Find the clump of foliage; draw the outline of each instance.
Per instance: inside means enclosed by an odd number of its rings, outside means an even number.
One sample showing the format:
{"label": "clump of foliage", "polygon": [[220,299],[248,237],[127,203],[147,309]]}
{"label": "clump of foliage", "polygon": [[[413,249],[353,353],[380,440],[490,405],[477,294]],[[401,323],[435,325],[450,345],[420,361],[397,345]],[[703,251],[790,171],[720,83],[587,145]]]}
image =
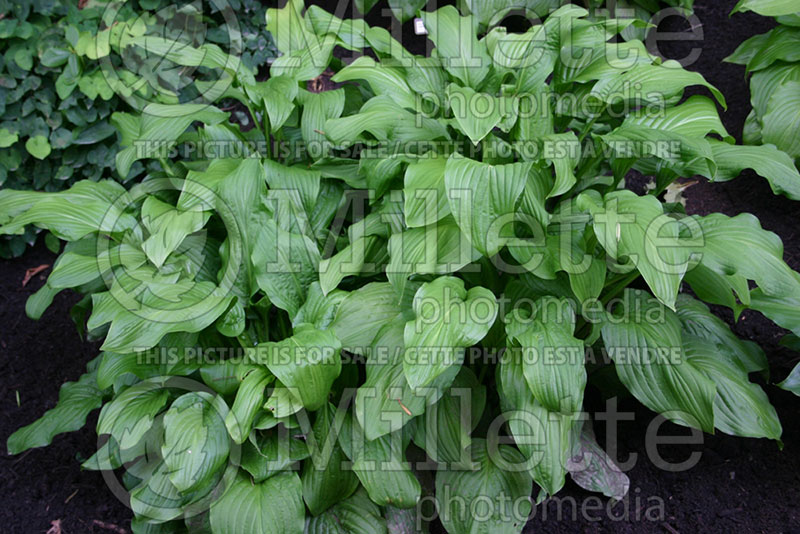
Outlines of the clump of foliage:
{"label": "clump of foliage", "polygon": [[[703,301],[735,310],[788,305],[800,297],[800,276],[784,263],[781,241],[749,214],[691,216],[659,196],[678,177],[699,175],[722,182],[751,166],[781,191],[794,192],[800,183],[797,170],[773,157],[774,147],[735,147],[717,115],[725,98],[700,75],[649,55],[641,42],[614,40],[633,20],[586,20],[587,10],[566,5],[520,35],[495,27],[478,39],[477,21],[450,7],[420,14],[436,49],[430,57],[413,56],[385,30],[291,1],[284,8],[267,10],[267,25],[282,55],[273,62],[268,81],[256,81],[248,67],[213,54],[230,84],[218,98],[235,98],[252,111],[259,127],[244,132],[217,106],[202,103],[150,104],[140,113],[116,113],[113,118],[123,141],[115,163],[122,174],[139,160],[164,163],[128,191],[115,181],[81,181],[62,193],[0,191],[0,231],[10,235],[33,223],[68,242],[46,283],[28,302],[28,314],[38,318],[57,292],[70,287],[86,295],[74,314],[92,337],[103,339],[102,352],[77,382],[63,385],[58,406],[8,439],[10,453],[48,444],[55,434],[80,428],[90,412],[102,406],[96,432],[108,439],[84,467],[108,470],[125,465],[135,532],[290,533],[414,531],[423,495],[434,495],[447,532],[520,532],[534,500],[558,493],[568,476],[588,489],[622,499],[629,483],[595,441],[583,397],[588,385],[612,394],[625,388],[648,408],[681,425],[742,436],[780,439],[781,423],[762,389],[748,375],[769,370],[765,354],[756,344],[738,339]],[[227,152],[172,160],[162,150],[205,143]],[[623,188],[632,168],[654,178],[655,188],[643,197]],[[337,88],[319,93],[308,90],[328,68]],[[187,46],[171,60],[191,65],[198,51]],[[490,513],[474,516],[470,504],[489,498]],[[337,45],[359,57],[346,63],[332,56]],[[688,86],[704,86],[711,96],[682,97]]]}
{"label": "clump of foliage", "polygon": [[[726,61],[746,65],[746,71],[750,78],[751,101],[752,109],[744,125],[743,140],[746,144],[773,146],[780,150],[773,154],[785,163],[793,159],[796,166],[800,159],[800,57],[797,52],[796,42],[800,37],[800,12],[796,4],[771,0],[741,0],[734,9],[733,13],[751,11],[764,16],[775,17],[778,26],[768,32],[750,38],[741,44]],[[763,303],[764,313],[781,326],[791,331],[780,343],[800,352],[800,320],[786,308],[772,301]],[[800,396],[800,366],[798,364],[786,380],[780,386]],[[799,200],[798,191],[793,191],[788,197]],[[792,303],[791,308],[798,309],[800,301]]]}
{"label": "clump of foliage", "polygon": [[[229,13],[200,13],[192,3],[184,6],[163,0],[147,0],[124,2],[95,1],[83,2],[57,0],[41,1],[0,2],[0,33],[3,61],[0,67],[0,186],[5,188],[58,191],[81,179],[98,180],[112,175],[124,183],[142,175],[144,169],[140,164],[123,173],[115,173],[114,158],[119,149],[118,138],[109,118],[114,111],[142,107],[142,102],[169,100],[166,93],[176,68],[162,56],[155,58],[142,49],[141,43],[124,41],[122,33],[177,39],[175,48],[199,39],[226,47],[235,36],[241,60],[253,70],[277,54],[268,33],[254,21],[263,20],[265,8],[255,0],[232,1]],[[17,256],[37,238],[35,228],[29,228],[23,235],[0,241],[0,257]],[[108,61],[112,46],[116,49],[115,62]],[[147,73],[158,78],[142,80]]]}
{"label": "clump of foliage", "polygon": [[746,72],[750,79],[752,109],[744,125],[743,140],[748,145],[771,144],[784,152],[796,161],[800,158],[800,130],[797,125],[800,114],[800,59],[796,44],[800,36],[800,12],[796,4],[771,0],[741,0],[732,13],[750,11],[775,18],[779,25],[766,33],[754,36],[744,41],[726,61],[746,65]]}

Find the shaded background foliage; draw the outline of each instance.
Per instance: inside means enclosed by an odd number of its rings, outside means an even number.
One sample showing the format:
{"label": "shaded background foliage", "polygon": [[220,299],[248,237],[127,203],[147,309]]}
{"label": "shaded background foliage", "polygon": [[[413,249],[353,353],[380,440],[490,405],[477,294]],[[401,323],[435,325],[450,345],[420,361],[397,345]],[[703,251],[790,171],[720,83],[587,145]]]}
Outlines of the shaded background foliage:
{"label": "shaded background foliage", "polygon": [[[160,69],[161,78],[155,82],[167,85],[170,81],[163,66],[148,64],[148,58],[134,57],[136,50],[127,53],[124,65],[103,66],[89,39],[116,22],[143,18],[150,33],[170,35],[182,40],[199,39],[224,46],[232,39],[231,32],[241,33],[241,60],[256,71],[277,53],[264,24],[266,6],[257,0],[232,0],[224,2],[201,4],[203,19],[198,21],[192,2],[163,0],[131,0],[116,3],[103,0],[0,0],[0,12],[5,15],[0,21],[0,188],[58,191],[81,179],[97,180],[112,177],[123,182],[134,181],[143,175],[144,165],[136,163],[124,177],[115,171],[114,158],[119,149],[118,134],[109,121],[112,112],[129,110],[131,106],[119,95],[129,95],[131,90],[123,84],[135,79],[121,67],[138,66],[139,74]],[[29,227],[24,235],[0,237],[0,257],[18,257],[38,236],[36,229]],[[236,29],[231,27],[218,6],[229,6],[235,16]],[[185,17],[176,17],[176,11],[185,11]],[[103,69],[114,69],[114,78]],[[144,86],[152,94],[152,87]]]}

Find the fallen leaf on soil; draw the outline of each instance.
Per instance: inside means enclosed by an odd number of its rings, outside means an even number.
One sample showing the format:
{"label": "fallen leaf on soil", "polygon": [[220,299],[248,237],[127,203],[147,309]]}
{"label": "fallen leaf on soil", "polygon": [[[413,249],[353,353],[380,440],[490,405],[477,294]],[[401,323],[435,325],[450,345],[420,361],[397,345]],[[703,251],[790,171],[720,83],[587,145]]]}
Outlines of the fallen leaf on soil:
{"label": "fallen leaf on soil", "polygon": [[48,264],[43,264],[36,267],[32,267],[26,270],[25,276],[22,281],[22,287],[25,287],[30,280],[35,276],[51,266]]}
{"label": "fallen leaf on soil", "polygon": [[49,530],[48,530],[46,534],[62,534],[61,525],[61,520],[59,519],[51,521],[51,526]]}
{"label": "fallen leaf on soil", "polygon": [[695,179],[694,181],[678,182],[671,183],[666,189],[664,198],[666,202],[673,203],[679,203],[685,206],[686,204],[686,199],[682,193],[692,186],[698,183]]}

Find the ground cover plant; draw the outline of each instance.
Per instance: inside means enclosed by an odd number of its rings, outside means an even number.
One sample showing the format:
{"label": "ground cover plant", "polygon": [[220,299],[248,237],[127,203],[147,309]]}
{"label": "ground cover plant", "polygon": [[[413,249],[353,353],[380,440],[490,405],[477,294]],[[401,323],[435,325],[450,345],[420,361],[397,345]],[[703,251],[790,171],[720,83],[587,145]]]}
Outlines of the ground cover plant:
{"label": "ground cover plant", "polygon": [[[157,98],[164,103],[186,99],[187,79],[198,75],[194,69],[182,76],[176,74],[178,69],[162,56],[154,56],[133,39],[125,40],[117,28],[128,27],[131,35],[170,38],[175,49],[187,44],[197,46],[205,42],[219,44],[255,70],[277,53],[262,23],[265,9],[260,3],[247,0],[219,4],[227,9],[204,14],[191,3],[184,5],[163,0],[119,2],[101,1],[79,2],[56,0],[45,2],[26,0],[0,3],[0,34],[3,59],[0,69],[0,187],[52,191],[61,190],[82,179],[96,180],[113,176],[124,183],[142,176],[144,169],[140,163],[123,174],[115,172],[114,159],[119,149],[118,137],[109,119],[114,111],[141,108],[141,100],[149,102]],[[18,256],[37,238],[36,228],[30,227],[24,234],[0,240],[0,257]]]}
{"label": "ground cover plant", "polygon": [[[677,178],[698,175],[723,182],[752,167],[784,195],[800,198],[800,174],[767,144],[740,152],[718,118],[725,97],[698,74],[650,56],[640,41],[612,39],[635,21],[587,20],[585,9],[566,5],[520,35],[495,27],[480,35],[476,20],[450,7],[420,14],[436,50],[428,57],[411,56],[387,31],[294,2],[267,12],[267,25],[280,51],[267,81],[258,82],[248,66],[213,52],[201,57],[224,74],[224,90],[206,91],[212,103],[149,104],[139,113],[117,113],[111,118],[122,139],[114,164],[121,174],[137,162],[157,161],[144,180],[127,190],[114,180],[80,181],[64,192],[0,191],[0,231],[13,235],[32,223],[67,243],[46,284],[28,301],[27,314],[38,318],[58,291],[71,288],[85,295],[72,314],[87,336],[103,340],[102,352],[79,381],[63,385],[58,406],[8,439],[10,453],[48,444],[55,434],[79,428],[98,407],[101,448],[83,466],[108,471],[125,466],[118,486],[130,497],[134,532],[385,532],[400,527],[416,530],[432,496],[447,532],[520,532],[534,501],[559,492],[568,476],[587,489],[621,499],[630,483],[596,443],[583,397],[588,384],[607,392],[626,389],[655,413],[700,430],[780,440],[781,426],[762,389],[749,378],[768,369],[761,348],[737,337],[704,303],[762,311],[778,322],[800,295],[800,276],[784,264],[781,241],[749,215],[687,216],[679,204],[660,200]],[[258,127],[243,132],[215,102],[236,98],[258,119]],[[653,178],[650,193],[641,196],[623,188],[631,169]],[[191,66],[205,46],[169,56]],[[328,68],[336,88],[314,93]],[[681,97],[689,86],[705,87],[709,96]],[[354,52],[355,59],[332,56],[335,45]],[[474,502],[488,503],[488,513],[475,513]]]}

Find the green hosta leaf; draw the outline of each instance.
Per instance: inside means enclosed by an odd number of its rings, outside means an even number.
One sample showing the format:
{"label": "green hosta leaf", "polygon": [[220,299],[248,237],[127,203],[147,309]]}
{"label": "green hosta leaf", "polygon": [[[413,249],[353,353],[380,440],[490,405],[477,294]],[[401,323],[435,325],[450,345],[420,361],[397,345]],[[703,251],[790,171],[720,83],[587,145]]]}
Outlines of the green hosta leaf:
{"label": "green hosta leaf", "polygon": [[162,523],[176,519],[181,516],[186,505],[190,503],[191,497],[182,495],[171,482],[169,469],[163,461],[156,461],[145,463],[142,460],[135,466],[142,470],[134,475],[142,481],[130,491],[130,506],[136,516],[155,523]]}
{"label": "green hosta leaf", "polygon": [[327,329],[335,319],[336,313],[341,302],[347,297],[347,292],[336,290],[324,295],[319,283],[314,282],[310,287],[307,300],[293,319],[292,324],[295,328],[305,323],[311,324],[320,329]]}
{"label": "green hosta leaf", "polygon": [[196,120],[208,125],[218,124],[228,119],[228,114],[214,107],[203,104],[188,104],[172,105],[150,104],[144,108],[141,118],[117,112],[112,115],[111,122],[121,132],[123,149],[116,154],[117,170],[120,176],[127,176],[133,163],[139,160],[157,156],[172,148],[176,143],[180,135]]}
{"label": "green hosta leaf", "polygon": [[723,214],[716,213],[705,216],[692,216],[700,229],[701,242],[693,247],[700,264],[722,275],[739,275],[754,281],[769,295],[785,296],[800,295],[800,282],[793,271],[783,260],[783,245],[780,238],[775,234],[762,229],[758,219],[750,214],[741,214],[734,217],[729,217]]}
{"label": "green hosta leaf", "polygon": [[722,275],[702,265],[697,265],[687,273],[685,280],[700,299],[705,302],[730,307],[734,312],[734,316],[737,321],[741,313],[750,302],[750,293],[749,282],[745,277],[738,275]]}
{"label": "green hosta leaf", "polygon": [[[198,332],[210,325],[229,308],[233,296],[220,296],[218,288],[209,282],[196,283],[186,280],[179,282],[169,279],[140,279],[133,276],[130,281],[126,278],[116,279],[109,292],[92,294],[93,310],[87,326],[93,329],[112,322],[101,349],[121,353],[125,353],[152,348],[166,335],[173,332]],[[143,295],[145,302],[139,302],[129,288],[122,285],[129,281],[137,287],[142,283],[146,284],[152,292]],[[152,273],[144,272],[148,278]]]}
{"label": "green hosta leaf", "polygon": [[782,62],[792,63],[800,60],[800,53],[798,53],[797,45],[800,40],[800,29],[787,26],[780,25],[769,32],[768,37],[761,47],[755,52],[747,64],[747,72],[757,71]]}
{"label": "green hosta leaf", "polygon": [[335,34],[343,42],[342,46],[352,50],[358,50],[367,46],[365,35],[369,28],[364,19],[360,19],[356,18],[343,20],[329,13],[322,8],[316,5],[309,5],[306,14],[306,19],[310,23],[313,30],[317,35],[324,35],[328,33]]}
{"label": "green hosta leaf", "polygon": [[466,86],[477,89],[479,85],[489,73],[491,62],[485,43],[477,39],[477,21],[471,16],[461,17],[454,6],[445,6],[434,12],[422,12],[421,15],[430,38],[436,46],[438,57],[442,60],[444,68]]}
{"label": "green hosta leaf", "polygon": [[621,381],[644,405],[677,423],[698,428],[713,434],[715,387],[714,382],[684,354],[680,321],[677,315],[641,290],[625,290],[622,315],[609,315],[602,325],[603,340]]}
{"label": "green hosta leaf", "polygon": [[721,92],[707,82],[701,74],[681,69],[678,62],[670,60],[660,65],[651,65],[643,64],[637,65],[623,74],[602,79],[595,84],[591,92],[592,96],[607,104],[617,103],[621,100],[637,102],[643,99],[651,101],[657,96],[656,103],[673,96],[678,95],[688,86],[699,85],[707,87],[722,106],[726,107],[725,99]]}
{"label": "green hosta leaf", "polygon": [[136,445],[153,424],[156,414],[160,412],[166,403],[169,393],[162,381],[155,379],[139,383],[129,388],[103,407],[98,420],[97,429],[98,435],[109,434],[118,443],[121,450],[127,449]]}
{"label": "green hosta leaf", "polygon": [[574,337],[575,323],[575,314],[568,300],[550,297],[541,299],[536,302],[533,315],[529,315],[518,310],[506,317],[506,331],[509,338],[522,352],[524,376],[535,399],[549,411],[567,415],[578,412],[582,408],[583,394],[586,383],[586,372],[584,366],[584,346],[582,341]]}
{"label": "green hosta leaf", "polygon": [[576,183],[576,177],[573,169],[580,159],[581,144],[576,135],[572,131],[560,134],[552,134],[546,135],[541,138],[544,144],[544,154],[549,163],[554,166],[556,177],[554,185],[548,193],[547,198],[551,198],[568,192]]}
{"label": "green hosta leaf", "polygon": [[534,397],[524,377],[522,354],[517,351],[506,351],[502,358],[496,372],[496,380],[504,418],[508,421],[509,429],[517,444],[528,462],[527,467],[529,473],[545,493],[552,495],[559,491],[565,483],[566,467],[572,446],[572,429],[576,419],[573,415],[566,416],[546,410]]}
{"label": "green hosta leaf", "polygon": [[501,110],[502,99],[486,93],[478,93],[469,87],[461,87],[451,83],[446,90],[447,101],[460,128],[476,146],[482,140],[504,119],[505,113],[510,113],[511,109]]}
{"label": "green hosta leaf", "polygon": [[240,386],[240,381],[237,377],[237,372],[240,365],[234,361],[230,360],[222,360],[213,363],[207,364],[200,368],[200,375],[204,383],[221,395],[230,395],[236,392]]}
{"label": "green hosta leaf", "polygon": [[771,31],[763,34],[755,35],[743,41],[730,56],[726,57],[723,61],[743,65],[747,65],[756,53],[765,46],[771,35]]}
{"label": "green hosta leaf", "polygon": [[[67,244],[63,254],[59,256],[55,263],[53,270],[48,278],[48,285],[54,288],[66,288],[75,287],[92,282],[101,276],[100,266],[105,263],[97,259],[98,249],[95,241],[89,238],[78,241],[74,241]],[[141,251],[124,244],[109,250],[108,256],[120,260],[123,265],[129,261],[133,264],[146,261]]]}
{"label": "green hosta leaf", "polygon": [[376,264],[366,262],[367,258],[375,249],[383,244],[377,236],[363,236],[355,240],[348,246],[333,256],[320,261],[319,265],[320,273],[320,283],[324,292],[328,293],[337,287],[346,276],[359,274],[363,271],[368,272],[374,272]]}
{"label": "green hosta leaf", "polygon": [[271,33],[279,51],[285,54],[306,48],[315,38],[309,29],[302,15],[304,4],[302,0],[290,0],[282,9],[269,8],[266,12],[266,22],[267,30]]}
{"label": "green hosta leaf", "polygon": [[439,102],[440,96],[445,94],[445,89],[447,82],[447,76],[441,65],[441,62],[436,57],[428,57],[416,56],[412,64],[406,67],[407,80],[409,85],[418,95],[417,112],[421,106],[426,106],[425,101]]}
{"label": "green hosta leaf", "polygon": [[277,132],[285,123],[295,108],[294,99],[297,95],[298,91],[298,87],[296,81],[287,76],[276,76],[270,78],[264,82],[260,82],[252,87],[245,88],[257,95],[263,101],[269,120],[270,127],[273,132]]}
{"label": "green hosta leaf", "polygon": [[289,389],[278,383],[276,383],[271,395],[263,407],[268,411],[266,413],[273,419],[277,420],[289,418],[303,409],[303,405]]}
{"label": "green hosta leaf", "polygon": [[793,200],[800,200],[800,175],[794,165],[793,159],[772,145],[754,146],[744,146],[732,145],[722,142],[710,141],[714,159],[717,164],[717,171],[713,181],[728,181],[738,176],[743,169],[752,169],[758,174],[767,179],[774,193],[784,195]]}
{"label": "green hosta leaf", "polygon": [[340,435],[343,450],[353,462],[352,468],[373,502],[381,506],[394,506],[400,508],[410,508],[416,505],[421,495],[421,487],[404,456],[408,441],[401,430],[372,440],[366,440],[363,431],[357,421],[348,417]]}
{"label": "green hosta leaf", "polygon": [[[448,532],[456,533],[465,532],[477,534],[519,534],[524,526],[531,509],[531,502],[522,500],[530,496],[532,483],[529,473],[519,467],[525,463],[524,457],[518,450],[506,445],[499,445],[496,449],[488,446],[486,441],[475,439],[470,449],[471,458],[475,465],[474,470],[438,470],[436,476],[436,494],[440,502],[439,517]],[[478,502],[490,503],[489,508],[481,505],[481,516],[475,514]]]}
{"label": "green hosta leaf", "polygon": [[308,447],[302,439],[289,435],[289,430],[281,427],[267,433],[260,433],[256,438],[256,433],[252,433],[242,447],[241,466],[252,476],[255,483],[260,483],[274,475],[291,470],[292,466],[298,462],[307,459],[309,455]]}
{"label": "green hosta leaf", "polygon": [[446,217],[433,225],[413,229],[392,235],[389,241],[390,260],[386,268],[387,278],[398,294],[402,294],[408,284],[408,277],[413,274],[444,274],[454,272],[480,258],[480,254],[469,242],[468,237],[464,235],[452,217]]}
{"label": "green hosta leaf", "polygon": [[275,213],[275,217],[280,227],[294,233],[307,235],[312,239],[313,233],[310,229],[311,216],[320,195],[320,173],[297,166],[293,167],[288,167],[269,160],[264,160],[265,175],[270,189],[269,193],[268,202]]}
{"label": "green hosta leaf", "polygon": [[317,517],[308,517],[306,521],[305,534],[384,534],[395,533],[387,528],[387,522],[381,515],[380,508],[371,501],[365,490],[361,489],[346,500],[336,505]]}
{"label": "green hosta leaf", "polygon": [[120,354],[109,352],[102,352],[100,358],[100,362],[97,369],[97,385],[102,389],[106,389],[111,387],[122,377],[127,374],[131,374],[141,379],[149,378],[157,367],[143,364],[141,356],[135,353],[125,354]]}
{"label": "green hosta leaf", "polygon": [[781,327],[790,330],[796,335],[800,335],[800,298],[797,294],[791,295],[769,295],[759,288],[752,291],[750,307],[762,313],[768,318]]}
{"label": "green hosta leaf", "polygon": [[191,392],[183,395],[174,401],[164,416],[164,442],[161,448],[162,457],[170,473],[170,481],[179,491],[188,492],[198,489],[221,469],[226,463],[230,446],[224,420],[228,410],[222,399],[203,392]]}
{"label": "green hosta leaf", "polygon": [[338,412],[332,405],[326,404],[317,413],[312,431],[307,438],[311,452],[311,459],[304,463],[302,475],[303,495],[306,504],[313,515],[317,516],[350,496],[359,487],[359,481],[354,472],[346,468],[347,458],[336,438],[343,422],[342,412]]}
{"label": "green hosta leaf", "polygon": [[[228,235],[226,246],[229,257],[224,260],[230,262],[241,261],[238,266],[229,265],[227,270],[234,272],[239,283],[234,286],[240,297],[249,297],[256,292],[255,276],[263,266],[251,264],[250,258],[254,256],[259,244],[267,247],[278,246],[273,242],[264,242],[259,238],[264,234],[266,226],[273,227],[273,217],[265,205],[267,191],[266,182],[267,168],[258,158],[246,158],[235,165],[231,164],[212,169],[213,164],[209,168],[212,183],[227,169],[231,169],[228,174],[221,177],[215,188],[217,194],[210,200],[208,188],[196,187],[198,196],[206,203],[213,203],[216,210],[225,222]],[[202,184],[210,176],[195,176]],[[195,187],[189,186],[184,191],[193,191]]]}
{"label": "green hosta leaf", "polygon": [[163,265],[167,258],[183,241],[190,234],[198,231],[203,228],[209,217],[209,213],[197,209],[189,211],[181,211],[153,196],[149,196],[144,201],[141,214],[143,224],[151,235],[142,244],[142,248],[151,262],[159,268]]}
{"label": "green hosta leaf", "polygon": [[800,65],[793,63],[787,64],[779,63],[753,73],[750,80],[751,100],[756,125],[760,132],[763,117],[768,113],[774,100],[774,105],[780,105],[781,101],[776,98],[783,84],[800,81]]}
{"label": "green hosta leaf", "polygon": [[404,347],[403,335],[405,320],[400,315],[380,329],[368,352],[369,356],[366,363],[366,380],[358,390],[355,402],[355,412],[359,423],[364,430],[367,439],[372,440],[387,434],[403,426],[426,410],[427,406],[437,401],[453,381],[459,371],[459,366],[453,366],[435,379],[428,387],[415,390],[409,386],[403,371],[403,361]]}
{"label": "green hosta leaf", "polygon": [[26,151],[39,160],[45,159],[51,152],[51,146],[46,137],[41,135],[37,135],[29,138],[25,144]]}
{"label": "green hosta leaf", "polygon": [[246,313],[243,305],[239,300],[235,300],[227,311],[217,319],[215,326],[220,333],[227,337],[236,338],[243,332],[246,326]]}
{"label": "green hosta leaf", "polygon": [[252,534],[295,534],[303,531],[305,516],[300,478],[294,473],[280,473],[258,484],[253,484],[246,476],[239,476],[222,497],[213,504],[210,510],[210,523],[213,534],[238,534],[244,532]]}
{"label": "green hosta leaf", "polygon": [[310,33],[304,39],[311,38],[302,49],[294,50],[275,59],[270,68],[270,76],[288,76],[299,82],[311,80],[319,76],[325,69],[330,62],[334,47],[337,43],[336,37],[332,35],[325,35],[320,38]]}
{"label": "green hosta leaf", "polygon": [[407,322],[404,331],[405,355],[403,365],[405,375],[410,387],[417,388],[428,385],[451,366],[459,366],[463,358],[464,349],[478,343],[486,336],[498,313],[498,304],[492,292],[482,287],[476,287],[466,291],[463,280],[459,278],[444,276],[424,285],[417,290],[413,303],[415,318]]}
{"label": "green hosta leaf", "polygon": [[745,369],[740,366],[735,356],[729,353],[725,346],[687,335],[684,340],[687,361],[694,367],[700,370],[715,384],[717,394],[714,400],[714,423],[717,428],[726,433],[746,437],[763,437],[779,440],[782,430],[777,414],[763,390],[757,385],[749,382]]}
{"label": "green hosta leaf", "polygon": [[637,64],[651,64],[653,60],[642,41],[638,40],[631,40],[627,42],[613,43],[604,42],[607,35],[596,28],[588,27],[585,32],[575,31],[569,43],[573,49],[592,44],[592,41],[596,43],[594,47],[587,47],[594,53],[590,54],[580,54],[559,65],[560,80],[564,82],[589,82],[595,80],[600,80],[619,75],[621,71],[627,70]]}
{"label": "green hosta leaf", "polygon": [[426,6],[426,0],[389,0],[389,5],[395,17],[403,23],[415,17],[418,11]]}
{"label": "green hosta leaf", "polygon": [[278,342],[271,342],[260,345],[257,351],[259,363],[266,364],[269,369],[292,394],[307,410],[315,411],[324,405],[333,382],[341,373],[341,364],[340,351],[343,345],[331,330],[319,330],[310,325],[300,328],[296,328],[293,336]]}
{"label": "green hosta leaf", "polygon": [[291,317],[295,315],[305,300],[308,289],[312,282],[316,281],[320,256],[317,246],[305,235],[289,232],[281,228],[270,219],[262,228],[254,247],[252,257],[258,285],[267,295],[272,303],[288,312]]}
{"label": "green hosta leaf", "polygon": [[47,284],[45,284],[27,299],[25,307],[25,312],[28,317],[35,320],[40,319],[43,314],[52,303],[53,299],[61,290],[54,288]]}
{"label": "green hosta leaf", "polygon": [[225,417],[225,425],[232,439],[238,444],[244,443],[251,431],[253,423],[257,414],[264,402],[264,392],[266,387],[274,378],[261,368],[252,368],[241,382],[232,407]]}
{"label": "green hosta leaf", "polygon": [[69,432],[77,430],[84,426],[88,414],[102,405],[103,399],[103,394],[96,384],[96,372],[90,372],[82,375],[77,382],[67,382],[61,386],[58,403],[55,407],[49,410],[38,420],[14,432],[7,440],[7,446],[9,454],[17,454],[29,448],[46,446],[50,444],[55,435],[65,432]]}
{"label": "green hosta leaf", "polygon": [[733,356],[741,367],[749,373],[768,369],[768,363],[764,351],[754,342],[740,339],[732,332],[727,324],[711,312],[704,303],[687,295],[681,294],[678,298],[676,311],[681,323],[684,333],[703,339],[711,343],[725,347],[727,352]]}
{"label": "green hosta leaf", "polygon": [[432,157],[419,160],[408,165],[404,178],[404,213],[407,226],[412,227],[421,227],[435,223],[450,213],[450,209],[445,184],[445,170],[448,159],[443,157]]}
{"label": "green hosta leaf", "polygon": [[138,226],[136,219],[129,213],[125,213],[124,208],[132,202],[123,186],[111,180],[92,182],[87,180],[76,183],[70,189],[56,193],[6,190],[0,190],[0,211],[4,218],[4,226],[0,228],[0,233],[8,234],[21,233],[26,225],[31,224],[50,230],[58,238],[69,241],[76,241],[94,232],[116,233],[130,230]]}
{"label": "green hosta leaf", "polygon": [[[235,77],[243,85],[249,85],[255,83],[254,74],[244,65],[239,57],[227,53],[214,43],[207,43],[195,47],[182,43],[178,47],[174,39],[151,35],[143,35],[132,38],[128,44],[143,48],[151,56],[160,56],[165,60],[188,67],[198,67],[223,70],[229,77]],[[208,102],[213,102],[223,97],[229,88],[228,84],[212,83],[198,83],[198,87],[203,93],[204,99]]]}
{"label": "green hosta leaf", "polygon": [[[519,72],[520,78],[518,83],[530,88],[543,84],[553,71],[558,55],[557,50],[549,45],[547,38],[547,28],[543,25],[534,25],[524,33],[508,32],[506,28],[502,26],[493,27],[485,38],[487,48],[496,68],[507,69],[513,69]],[[554,33],[551,39],[556,39]]]}
{"label": "green hosta leaf", "polygon": [[[378,142],[396,141],[402,143],[428,142],[438,139],[450,139],[446,126],[438,120],[412,113],[386,95],[370,98],[356,114],[326,121],[324,130],[328,138],[332,140],[337,147],[348,148],[358,141],[372,146]],[[395,162],[390,159],[388,163]]]}
{"label": "green hosta leaf", "polygon": [[303,109],[301,121],[301,131],[305,142],[308,147],[310,153],[314,159],[327,156],[330,151],[328,146],[330,143],[323,132],[327,120],[340,117],[344,109],[345,101],[345,89],[337,89],[316,93],[301,93],[302,97]]}
{"label": "green hosta leaf", "polygon": [[400,315],[403,310],[400,304],[400,298],[390,284],[386,283],[372,282],[352,292],[343,300],[338,309],[332,328],[341,342],[343,347],[350,352],[363,355],[371,344],[382,327]]}
{"label": "green hosta leaf", "polygon": [[463,233],[468,236],[473,246],[485,256],[490,257],[497,253],[504,245],[503,235],[510,235],[514,220],[514,208],[525,186],[532,163],[518,163],[502,165],[491,165],[452,155],[445,167],[445,185],[450,205],[450,210]]}
{"label": "green hosta leaf", "polygon": [[590,208],[594,221],[594,231],[599,241],[611,258],[617,259],[626,258],[637,268],[656,296],[667,306],[674,309],[676,296],[682,279],[688,266],[689,254],[688,248],[681,246],[677,239],[679,230],[679,224],[664,213],[661,203],[653,196],[640,197],[628,190],[606,194],[603,207],[594,204]]}
{"label": "green hosta leaf", "polygon": [[623,126],[637,126],[672,132],[694,138],[702,138],[711,133],[717,133],[725,139],[732,139],[719,118],[716,106],[712,100],[704,96],[694,95],[681,104],[667,109],[651,113],[646,110],[637,112],[627,116],[623,122]]}
{"label": "green hosta leaf", "polygon": [[785,380],[777,384],[780,388],[791,392],[796,395],[800,396],[800,364],[797,364],[792,370]]}
{"label": "green hosta leaf", "polygon": [[763,125],[762,136],[764,143],[773,144],[793,158],[800,158],[800,105],[800,82],[795,81],[782,83],[771,96],[767,112],[762,118]]}
{"label": "green hosta leaf", "polygon": [[401,107],[413,109],[417,107],[415,94],[408,86],[404,73],[399,69],[384,65],[379,65],[371,58],[367,56],[361,56],[338,72],[332,79],[335,83],[356,80],[364,80],[368,82],[373,92],[377,95],[385,95],[391,98]]}
{"label": "green hosta leaf", "polygon": [[633,125],[621,127],[599,138],[613,150],[613,168],[617,177],[623,176],[629,167],[623,167],[620,173],[620,166],[626,163],[632,164],[638,169],[647,174],[661,175],[668,170],[680,176],[692,176],[696,174],[712,177],[716,170],[715,163],[710,145],[705,139],[687,136],[679,133]]}
{"label": "green hosta leaf", "polygon": [[798,5],[792,0],[740,0],[733,9],[731,13],[753,11],[764,16],[775,16],[790,15],[798,12]]}
{"label": "green hosta leaf", "polygon": [[468,368],[463,367],[449,388],[435,404],[430,405],[416,427],[416,433],[413,438],[416,444],[425,450],[432,459],[438,463],[468,464],[470,460],[465,451],[471,444],[471,433],[483,414],[486,402],[486,388],[478,382],[477,376]]}

